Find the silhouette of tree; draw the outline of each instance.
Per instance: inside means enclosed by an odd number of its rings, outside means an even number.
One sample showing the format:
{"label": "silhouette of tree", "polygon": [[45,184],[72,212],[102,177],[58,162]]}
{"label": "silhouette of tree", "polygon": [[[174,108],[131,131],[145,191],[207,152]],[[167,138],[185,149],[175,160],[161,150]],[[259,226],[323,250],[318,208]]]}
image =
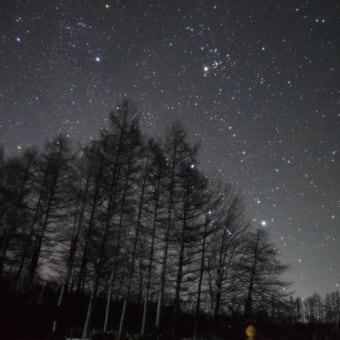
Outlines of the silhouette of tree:
{"label": "silhouette of tree", "polygon": [[279,277],[288,267],[280,263],[278,256],[278,252],[272,243],[270,243],[268,234],[264,229],[259,229],[254,232],[250,232],[246,241],[246,247],[240,263],[242,270],[242,281],[246,290],[244,314],[248,317],[258,308],[264,310],[269,305],[272,298],[279,299],[283,298],[285,295],[283,288],[289,287],[289,284],[279,279]]}

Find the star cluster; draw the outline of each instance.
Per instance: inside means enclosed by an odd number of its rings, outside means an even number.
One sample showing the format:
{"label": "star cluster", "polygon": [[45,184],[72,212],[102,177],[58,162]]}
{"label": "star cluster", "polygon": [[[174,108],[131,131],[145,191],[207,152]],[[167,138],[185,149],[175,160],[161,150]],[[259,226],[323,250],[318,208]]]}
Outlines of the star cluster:
{"label": "star cluster", "polygon": [[282,260],[291,266],[286,278],[294,282],[293,288],[298,295],[305,297],[315,291],[322,293],[339,289],[340,279],[340,76],[340,4],[336,1],[262,1],[186,0],[181,1],[131,0],[94,1],[86,0],[28,1],[14,0],[0,3],[0,12],[0,140],[8,154],[17,153],[30,144],[42,145],[45,139],[63,130],[74,140],[84,142],[92,138],[105,123],[107,113],[123,98],[128,97],[136,102],[144,131],[155,136],[163,134],[167,126],[177,119],[182,119],[192,141],[201,141],[201,157],[199,166],[208,174],[234,183],[243,193],[249,217],[255,226],[268,229],[282,255]]}

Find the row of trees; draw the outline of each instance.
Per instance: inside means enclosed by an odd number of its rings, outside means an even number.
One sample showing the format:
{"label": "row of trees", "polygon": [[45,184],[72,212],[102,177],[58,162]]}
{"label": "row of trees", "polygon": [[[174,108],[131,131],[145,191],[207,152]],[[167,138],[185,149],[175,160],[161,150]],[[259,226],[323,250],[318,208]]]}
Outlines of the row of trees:
{"label": "row of trees", "polygon": [[[286,308],[283,288],[287,286],[278,276],[287,268],[279,262],[277,249],[269,242],[267,233],[263,230],[253,230],[247,220],[241,199],[230,184],[226,185],[212,181],[199,170],[197,160],[198,146],[189,145],[184,128],[178,123],[172,126],[163,141],[147,140],[141,134],[137,117],[126,102],[117,107],[109,117],[109,128],[101,130],[99,138],[76,152],[67,138],[60,135],[46,144],[42,153],[34,148],[25,149],[19,156],[7,158],[0,152],[0,277],[2,284],[18,292],[31,290],[40,278],[57,281],[61,290],[57,303],[60,307],[69,296],[88,296],[88,304],[82,337],[88,336],[97,297],[107,297],[102,330],[107,331],[111,324],[110,313],[112,301],[119,301],[122,305],[118,333],[123,333],[128,303],[135,302],[144,305],[140,321],[140,334],[146,333],[146,325],[152,323],[156,332],[160,329],[163,306],[170,306],[172,311],[171,333],[175,334],[178,315],[182,311],[189,310],[195,314],[193,333],[197,336],[199,315],[203,311],[216,317],[222,313],[249,316],[259,310],[267,310],[267,306],[274,303],[277,309]],[[150,316],[149,307],[151,303],[157,306],[155,315]],[[53,331],[57,330],[58,322],[54,320]]]}
{"label": "row of trees", "polygon": [[290,321],[294,323],[301,322],[306,322],[312,324],[331,324],[339,326],[340,318],[340,295],[339,291],[335,291],[331,293],[327,293],[323,298],[317,293],[316,293],[304,300],[300,298],[296,298],[290,297],[288,305],[288,317]]}

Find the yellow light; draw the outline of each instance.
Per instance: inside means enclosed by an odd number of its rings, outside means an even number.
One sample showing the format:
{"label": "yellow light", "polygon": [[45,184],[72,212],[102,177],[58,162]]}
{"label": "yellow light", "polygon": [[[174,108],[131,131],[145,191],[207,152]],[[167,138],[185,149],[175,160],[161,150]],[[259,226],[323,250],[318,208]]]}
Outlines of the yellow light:
{"label": "yellow light", "polygon": [[245,330],[246,335],[251,338],[253,338],[255,336],[256,332],[256,330],[254,326],[252,325],[248,325],[246,329]]}

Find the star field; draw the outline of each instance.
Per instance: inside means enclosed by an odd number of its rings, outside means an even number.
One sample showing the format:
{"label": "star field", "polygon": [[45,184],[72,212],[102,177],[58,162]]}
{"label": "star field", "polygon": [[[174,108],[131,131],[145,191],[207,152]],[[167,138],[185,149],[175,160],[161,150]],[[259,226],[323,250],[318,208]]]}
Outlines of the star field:
{"label": "star field", "polygon": [[161,1],[149,0],[114,1],[66,0],[51,1],[33,0],[29,1],[9,0],[0,3],[0,141],[8,154],[14,154],[31,144],[42,145],[45,139],[63,131],[76,141],[83,143],[96,136],[100,127],[105,126],[108,112],[123,98],[128,97],[136,103],[144,132],[155,136],[162,135],[167,126],[177,119],[182,120],[192,141],[201,143],[200,167],[210,176],[232,181],[243,194],[248,215],[254,226],[268,229],[281,254],[282,261],[291,266],[285,278],[294,282],[292,287],[298,296],[306,297],[316,291],[322,294],[339,288],[340,282],[340,65],[340,4],[336,1],[245,1],[205,0]]}

